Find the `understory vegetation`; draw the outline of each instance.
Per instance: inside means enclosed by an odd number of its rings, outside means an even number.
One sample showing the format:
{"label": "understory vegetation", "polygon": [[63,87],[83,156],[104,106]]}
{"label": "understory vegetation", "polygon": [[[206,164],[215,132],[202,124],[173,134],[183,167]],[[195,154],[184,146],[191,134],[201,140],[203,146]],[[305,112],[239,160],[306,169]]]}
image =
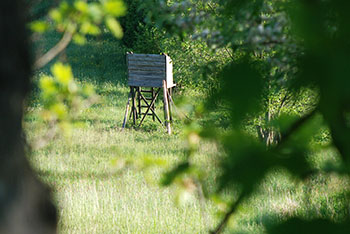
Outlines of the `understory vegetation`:
{"label": "understory vegetation", "polygon": [[[59,211],[59,233],[294,233],[346,233],[349,229],[349,152],[349,93],[346,53],[349,46],[344,41],[349,33],[344,23],[350,17],[340,9],[350,5],[325,1],[310,2],[301,0],[296,3],[289,1],[197,1],[125,0],[126,10],[112,10],[122,1],[70,1],[53,13],[50,20],[34,12],[48,11],[49,7],[39,0],[35,4],[31,28],[43,34],[32,33],[35,54],[42,54],[60,41],[62,32],[70,34],[71,43],[54,59],[36,70],[32,80],[33,91],[27,102],[24,124],[28,143],[28,159],[40,178],[53,189],[54,199]],[[125,54],[131,51],[138,53],[168,53],[174,62],[174,79],[177,84],[174,93],[172,135],[167,135],[163,126],[149,118],[139,127],[131,126],[131,120],[125,129],[121,128],[128,98],[127,73]],[[158,116],[163,116],[161,99],[156,104]],[[98,14],[90,9],[104,9]],[[61,20],[66,14],[70,21]]]}

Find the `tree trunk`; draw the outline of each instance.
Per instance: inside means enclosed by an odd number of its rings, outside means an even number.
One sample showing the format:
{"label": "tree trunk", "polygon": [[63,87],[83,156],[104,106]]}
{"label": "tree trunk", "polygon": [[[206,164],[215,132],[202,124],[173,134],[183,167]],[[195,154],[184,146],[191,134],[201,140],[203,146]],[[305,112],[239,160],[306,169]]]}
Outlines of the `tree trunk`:
{"label": "tree trunk", "polygon": [[29,82],[31,66],[28,44],[28,36],[25,29],[25,15],[22,8],[25,6],[24,2],[17,0],[0,0],[0,7],[0,106],[1,110],[0,113],[0,233],[5,234],[22,233],[20,234],[31,233],[56,233],[56,225],[57,221],[56,210],[49,198],[49,192],[47,188],[39,182],[30,167],[25,155],[25,142],[22,129],[23,105],[24,100],[29,90],[30,82]]}

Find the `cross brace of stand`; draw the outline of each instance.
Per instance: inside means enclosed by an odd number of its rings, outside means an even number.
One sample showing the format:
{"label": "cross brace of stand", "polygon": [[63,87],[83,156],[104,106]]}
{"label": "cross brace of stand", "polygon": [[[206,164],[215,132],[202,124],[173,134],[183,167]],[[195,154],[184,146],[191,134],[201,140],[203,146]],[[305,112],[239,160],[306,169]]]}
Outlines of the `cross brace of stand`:
{"label": "cross brace of stand", "polygon": [[[148,91],[146,87],[130,86],[130,90],[126,107],[122,128],[125,128],[127,121],[132,118],[133,125],[140,127],[144,121],[147,116],[152,116],[153,121],[157,120],[161,124],[163,124],[162,120],[158,116],[155,111],[155,103],[162,89],[163,93],[164,115],[164,123],[166,127],[167,131],[170,136],[171,132],[171,128],[170,123],[172,120],[172,114],[171,106],[169,101],[171,98],[172,92],[172,88],[167,88],[166,80],[163,80],[163,85],[161,88],[157,87],[151,87]],[[130,102],[131,104],[131,111],[130,108]],[[140,119],[139,123],[136,122]],[[145,110],[144,112],[141,110]]]}

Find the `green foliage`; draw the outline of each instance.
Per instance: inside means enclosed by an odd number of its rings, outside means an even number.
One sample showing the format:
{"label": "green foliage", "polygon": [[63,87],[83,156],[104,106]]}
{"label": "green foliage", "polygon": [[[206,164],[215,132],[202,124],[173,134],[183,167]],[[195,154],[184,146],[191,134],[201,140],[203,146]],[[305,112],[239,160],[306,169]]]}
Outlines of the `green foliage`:
{"label": "green foliage", "polygon": [[260,110],[260,99],[263,93],[263,80],[261,75],[250,61],[243,59],[237,64],[233,63],[228,65],[223,71],[221,75],[222,78],[221,83],[221,89],[218,94],[221,98],[226,100],[229,104],[232,110],[231,115],[233,122],[238,122],[239,125],[248,113],[252,115]]}
{"label": "green foliage", "polygon": [[[208,229],[213,228],[226,212],[239,193],[239,188],[228,192],[226,188],[219,196],[212,193],[216,188],[221,166],[220,154],[223,150],[212,142],[204,141],[205,137],[212,136],[213,129],[201,129],[201,125],[195,122],[187,127],[183,138],[180,130],[183,126],[178,117],[174,118],[175,135],[170,136],[166,135],[160,125],[155,125],[155,130],[150,131],[143,127],[135,131],[130,129],[121,130],[128,90],[125,86],[124,74],[125,64],[122,64],[124,52],[122,48],[111,45],[100,46],[100,41],[96,37],[83,47],[72,45],[67,50],[69,60],[73,61],[74,75],[82,84],[91,83],[100,96],[100,102],[81,112],[78,117],[79,122],[73,122],[72,137],[68,139],[57,137],[44,147],[33,151],[29,159],[38,172],[38,176],[52,187],[61,214],[58,226],[61,233],[92,233],[96,230],[101,232],[142,233],[158,233],[160,229],[167,233],[208,233]],[[299,214],[309,218],[305,210],[312,209],[324,219],[331,217],[334,222],[342,222],[347,216],[347,197],[342,194],[349,185],[347,177],[338,179],[334,175],[331,180],[327,175],[310,177],[305,187],[301,184],[295,186],[295,179],[288,174],[275,169],[264,179],[258,189],[246,203],[241,205],[234,217],[229,223],[226,232],[266,233],[262,221],[275,219],[280,223],[288,216]],[[30,104],[24,122],[29,142],[33,141],[50,126],[40,120],[41,106],[35,102]],[[188,170],[174,180],[172,185],[165,188],[159,188],[156,183],[164,177],[164,170],[175,168],[186,156],[190,147],[194,151],[189,161],[191,167],[196,166],[196,171]],[[312,164],[320,168],[330,163],[341,163],[334,151],[327,154],[314,152],[308,156],[312,158]],[[102,66],[106,69],[101,71],[94,63],[109,53],[107,48],[114,48],[115,52],[112,56],[117,58],[114,63],[119,65],[117,70],[114,66]],[[191,106],[186,103],[180,105],[178,97],[174,97],[178,108],[190,117],[200,117],[202,107]],[[186,98],[196,103],[201,99],[190,93],[186,93]],[[198,192],[199,185],[203,185],[204,195],[211,200],[205,200]],[[87,52],[95,58],[88,57],[80,63],[81,54]],[[103,74],[115,74],[112,79],[103,78]],[[286,128],[297,118],[288,120]],[[215,119],[220,113],[212,113]],[[202,174],[197,177],[199,168]],[[262,145],[255,138],[255,143]],[[223,139],[218,135],[217,140]],[[304,201],[307,195],[309,200]],[[180,205],[175,206],[174,201]]]}
{"label": "green foliage", "polygon": [[123,32],[121,27],[118,21],[111,17],[107,17],[109,18],[106,18],[106,24],[107,26],[111,31],[114,36],[119,39],[123,37]]}
{"label": "green foliage", "polygon": [[[349,108],[347,104],[350,96],[348,90],[349,81],[345,78],[349,70],[349,65],[347,60],[344,56],[349,52],[349,46],[344,41],[349,33],[349,29],[342,23],[350,18],[343,11],[349,8],[349,4],[345,3],[324,1],[326,2],[321,2],[315,3],[315,9],[309,8],[312,6],[302,2],[294,13],[298,17],[305,17],[303,21],[295,20],[296,26],[300,30],[300,34],[305,40],[306,51],[301,61],[302,71],[297,79],[301,82],[316,84],[319,88],[320,92],[320,100],[318,104],[319,109],[330,128],[333,142],[343,157],[345,164],[349,163],[350,148],[347,142],[350,136],[347,115]],[[331,15],[332,13],[336,15],[335,34],[329,32],[328,28],[322,26],[328,25],[329,18],[327,16]],[[310,14],[315,16],[318,21],[317,25],[309,17],[309,15],[305,15],[302,11],[310,11]],[[320,38],[315,44],[310,41],[315,37]]]}
{"label": "green foliage", "polygon": [[46,21],[38,20],[31,23],[31,29],[36,32],[42,33],[50,29],[54,29],[60,32],[70,32],[73,36],[73,40],[78,44],[84,44],[86,41],[86,36],[89,35],[95,36],[101,34],[100,26],[104,21],[106,26],[116,38],[122,38],[123,32],[119,22],[114,18],[124,16],[126,12],[126,8],[121,0],[105,0],[90,2],[79,0],[77,0],[72,3],[65,1],[60,2],[59,6],[50,10],[49,15],[51,22],[49,23]]}
{"label": "green foliage", "polygon": [[[217,80],[215,76],[219,71],[218,67],[223,67],[230,58],[230,50],[226,48],[222,50],[214,51],[210,48],[205,41],[191,34],[186,35],[182,35],[182,38],[172,35],[168,28],[160,27],[163,25],[157,21],[163,19],[160,17],[156,19],[151,15],[165,15],[165,4],[155,8],[153,6],[158,3],[150,1],[126,1],[129,10],[126,16],[122,17],[120,20],[125,32],[125,35],[122,40],[124,45],[130,50],[136,53],[166,53],[175,61],[174,66],[174,75],[178,90],[191,89],[201,92],[204,91],[208,93],[212,91],[218,84]],[[210,73],[205,71],[210,69]]]}
{"label": "green foliage", "polygon": [[[138,51],[138,46],[146,46],[142,49],[146,49],[149,46],[153,44],[145,41],[151,40],[155,45],[157,42],[156,38],[152,38],[151,35],[146,35],[148,30],[149,31],[153,28],[147,25],[146,26],[144,19],[146,15],[146,12],[141,10],[139,5],[143,2],[139,0],[126,0],[125,3],[128,9],[127,14],[120,18],[120,22],[124,31],[124,36],[122,40],[123,43],[127,48]],[[158,51],[153,51],[153,53],[158,53]]]}
{"label": "green foliage", "polygon": [[164,175],[164,177],[161,183],[162,185],[167,186],[168,186],[173,183],[176,177],[186,172],[190,167],[190,166],[188,162],[184,162],[184,163],[178,165],[171,171]]}
{"label": "green foliage", "polygon": [[275,234],[283,233],[290,234],[298,233],[305,234],[314,233],[325,234],[332,233],[337,234],[341,234],[348,233],[350,230],[350,226],[346,223],[342,224],[338,224],[327,220],[318,219],[310,221],[306,221],[301,219],[294,218],[289,220],[281,225],[276,226],[268,227],[268,233]]}
{"label": "green foliage", "polygon": [[47,22],[45,21],[36,21],[30,24],[30,26],[31,30],[35,32],[42,33],[43,33],[48,30],[49,26]]}
{"label": "green foliage", "polygon": [[[350,34],[348,25],[350,4],[340,1],[270,1],[266,0],[246,1],[146,1],[141,8],[137,8],[138,1],[127,3],[132,11],[121,25],[126,25],[125,44],[136,52],[145,53],[168,52],[175,62],[175,74],[180,85],[199,89],[204,87],[212,95],[205,108],[192,108],[191,117],[209,116],[215,106],[225,110],[230,125],[223,131],[208,121],[204,126],[189,118],[184,121],[186,125],[184,136],[187,142],[184,151],[184,158],[164,174],[161,182],[165,187],[174,184],[187,194],[200,193],[222,203],[220,196],[231,196],[224,209],[224,216],[214,232],[219,234],[228,223],[231,215],[237,216],[245,202],[250,203],[269,174],[282,169],[295,181],[293,189],[300,183],[305,187],[305,207],[302,213],[282,213],[279,220],[261,220],[268,233],[294,233],[301,227],[307,233],[317,231],[321,233],[347,233],[349,227],[344,221],[350,215],[347,208],[349,187],[330,193],[331,209],[342,214],[339,219],[330,212],[325,204],[325,199],[317,199],[320,208],[316,211],[307,201],[310,189],[309,178],[328,178],[331,171],[337,177],[349,174],[350,139],[349,114],[350,97],[348,75],[350,66],[347,57],[350,51],[347,41]],[[72,6],[64,2],[49,14],[59,30],[73,32],[76,42],[85,43],[85,35],[97,35],[102,32],[96,25],[104,21],[116,37],[122,37],[121,27],[113,17],[122,15],[125,10],[118,1],[104,1],[99,5],[78,1]],[[74,88],[70,87],[69,68],[53,69],[55,80],[45,77],[41,83],[46,93],[47,106],[57,120],[66,118],[66,112],[73,103],[70,98],[56,100],[56,89],[71,95]],[[194,160],[203,139],[213,140],[222,150],[220,157],[215,163],[219,168],[210,188],[206,187],[210,168],[200,167]],[[310,157],[317,152],[324,154],[325,145],[334,147],[343,160],[336,164],[331,164],[326,167],[315,166]],[[147,157],[140,162],[141,169],[160,163]],[[116,163],[119,168],[139,163],[134,160],[121,160]],[[48,25],[37,21],[30,26],[37,31],[44,31]]]}
{"label": "green foliage", "polygon": [[[316,169],[311,166],[307,156],[316,149],[312,144],[315,135],[319,134],[325,123],[331,133],[331,144],[336,147],[343,159],[342,168],[348,168],[350,148],[347,143],[350,138],[348,119],[349,105],[349,85],[346,77],[350,66],[345,55],[350,51],[346,39],[350,32],[345,23],[349,20],[348,12],[350,4],[339,1],[258,1],[207,1],[202,5],[192,1],[176,2],[156,1],[160,6],[153,10],[149,17],[150,21],[155,22],[172,34],[178,34],[183,40],[188,35],[201,37],[213,48],[223,48],[230,46],[234,54],[231,64],[218,73],[220,81],[211,105],[223,104],[230,114],[231,126],[224,135],[220,132],[208,134],[206,130],[211,126],[205,126],[203,131],[206,138],[215,140],[225,149],[221,162],[221,175],[218,180],[219,188],[218,192],[230,190],[240,193],[222,221],[213,233],[219,233],[228,221],[227,217],[237,214],[237,207],[241,205],[242,201],[252,196],[263,179],[273,168],[284,168],[294,177],[303,180],[312,174]],[[308,231],[322,229],[322,233],[334,232],[347,233],[347,225],[322,220],[304,221],[299,217],[267,229],[268,233],[289,233],[294,233],[298,224]],[[250,121],[261,120],[265,114],[264,127],[258,126],[260,136],[266,144],[258,141],[252,132],[246,132],[245,128]],[[174,181],[177,173],[181,177],[185,170],[178,170],[187,164],[186,171],[197,165],[189,164],[192,152],[187,159],[168,173],[169,182]],[[306,211],[309,217],[314,219],[318,216],[311,209]],[[316,118],[318,112],[322,117]],[[306,95],[302,99],[299,94]],[[319,224],[323,228],[315,227]]]}
{"label": "green foliage", "polygon": [[225,49],[217,50],[213,51],[204,40],[196,40],[191,36],[182,40],[177,37],[171,37],[164,39],[164,42],[160,44],[161,50],[170,55],[174,62],[174,76],[178,88],[184,90],[193,90],[199,93],[209,94],[215,92],[219,86],[217,77],[225,65],[231,61],[230,51]]}
{"label": "green foliage", "polygon": [[[105,0],[89,2],[78,0],[74,1],[62,1],[57,7],[50,10],[48,14],[50,21],[38,20],[30,23],[30,28],[35,32],[42,33],[50,29],[65,33],[60,42],[57,44],[35,63],[36,68],[40,68],[45,65],[66,48],[72,39],[79,45],[85,44],[87,40],[87,36],[96,36],[102,33],[100,27],[103,22],[116,38],[122,38],[123,34],[122,28],[116,18],[122,16],[126,13],[126,8],[121,0]],[[49,123],[52,129],[47,134],[53,138],[55,130],[57,124],[62,129],[69,133],[71,124],[77,111],[85,105],[91,105],[96,97],[92,88],[88,86],[80,88],[73,79],[73,75],[70,66],[66,66],[60,63],[56,63],[52,68],[53,78],[45,75],[40,81],[41,95],[41,99],[44,108],[43,115],[43,119]],[[49,137],[44,141],[50,141]]]}
{"label": "green foliage", "polygon": [[24,3],[27,8],[28,20],[30,22],[42,20],[46,17],[50,8],[55,7],[57,4],[58,3],[54,1],[34,0],[25,0]]}
{"label": "green foliage", "polygon": [[79,112],[84,106],[86,107],[92,104],[96,98],[93,87],[87,85],[82,87],[75,81],[70,66],[57,63],[52,68],[52,72],[53,76],[43,76],[40,80],[41,98],[41,102],[43,105],[42,117],[45,122],[49,123],[52,128],[57,124],[63,131],[69,135],[71,130],[70,127],[71,122],[75,119]]}

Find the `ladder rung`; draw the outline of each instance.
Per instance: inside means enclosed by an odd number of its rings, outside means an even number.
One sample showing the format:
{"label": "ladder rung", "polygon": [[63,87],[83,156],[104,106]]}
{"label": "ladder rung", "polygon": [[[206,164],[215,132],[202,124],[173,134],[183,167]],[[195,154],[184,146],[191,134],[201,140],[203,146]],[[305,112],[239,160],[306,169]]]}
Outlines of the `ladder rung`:
{"label": "ladder rung", "polygon": [[[154,115],[151,113],[147,113],[147,115],[152,116]],[[145,115],[145,113],[140,113],[140,115]]]}
{"label": "ladder rung", "polygon": [[151,90],[141,90],[141,92],[149,93],[153,93],[152,92]]}

